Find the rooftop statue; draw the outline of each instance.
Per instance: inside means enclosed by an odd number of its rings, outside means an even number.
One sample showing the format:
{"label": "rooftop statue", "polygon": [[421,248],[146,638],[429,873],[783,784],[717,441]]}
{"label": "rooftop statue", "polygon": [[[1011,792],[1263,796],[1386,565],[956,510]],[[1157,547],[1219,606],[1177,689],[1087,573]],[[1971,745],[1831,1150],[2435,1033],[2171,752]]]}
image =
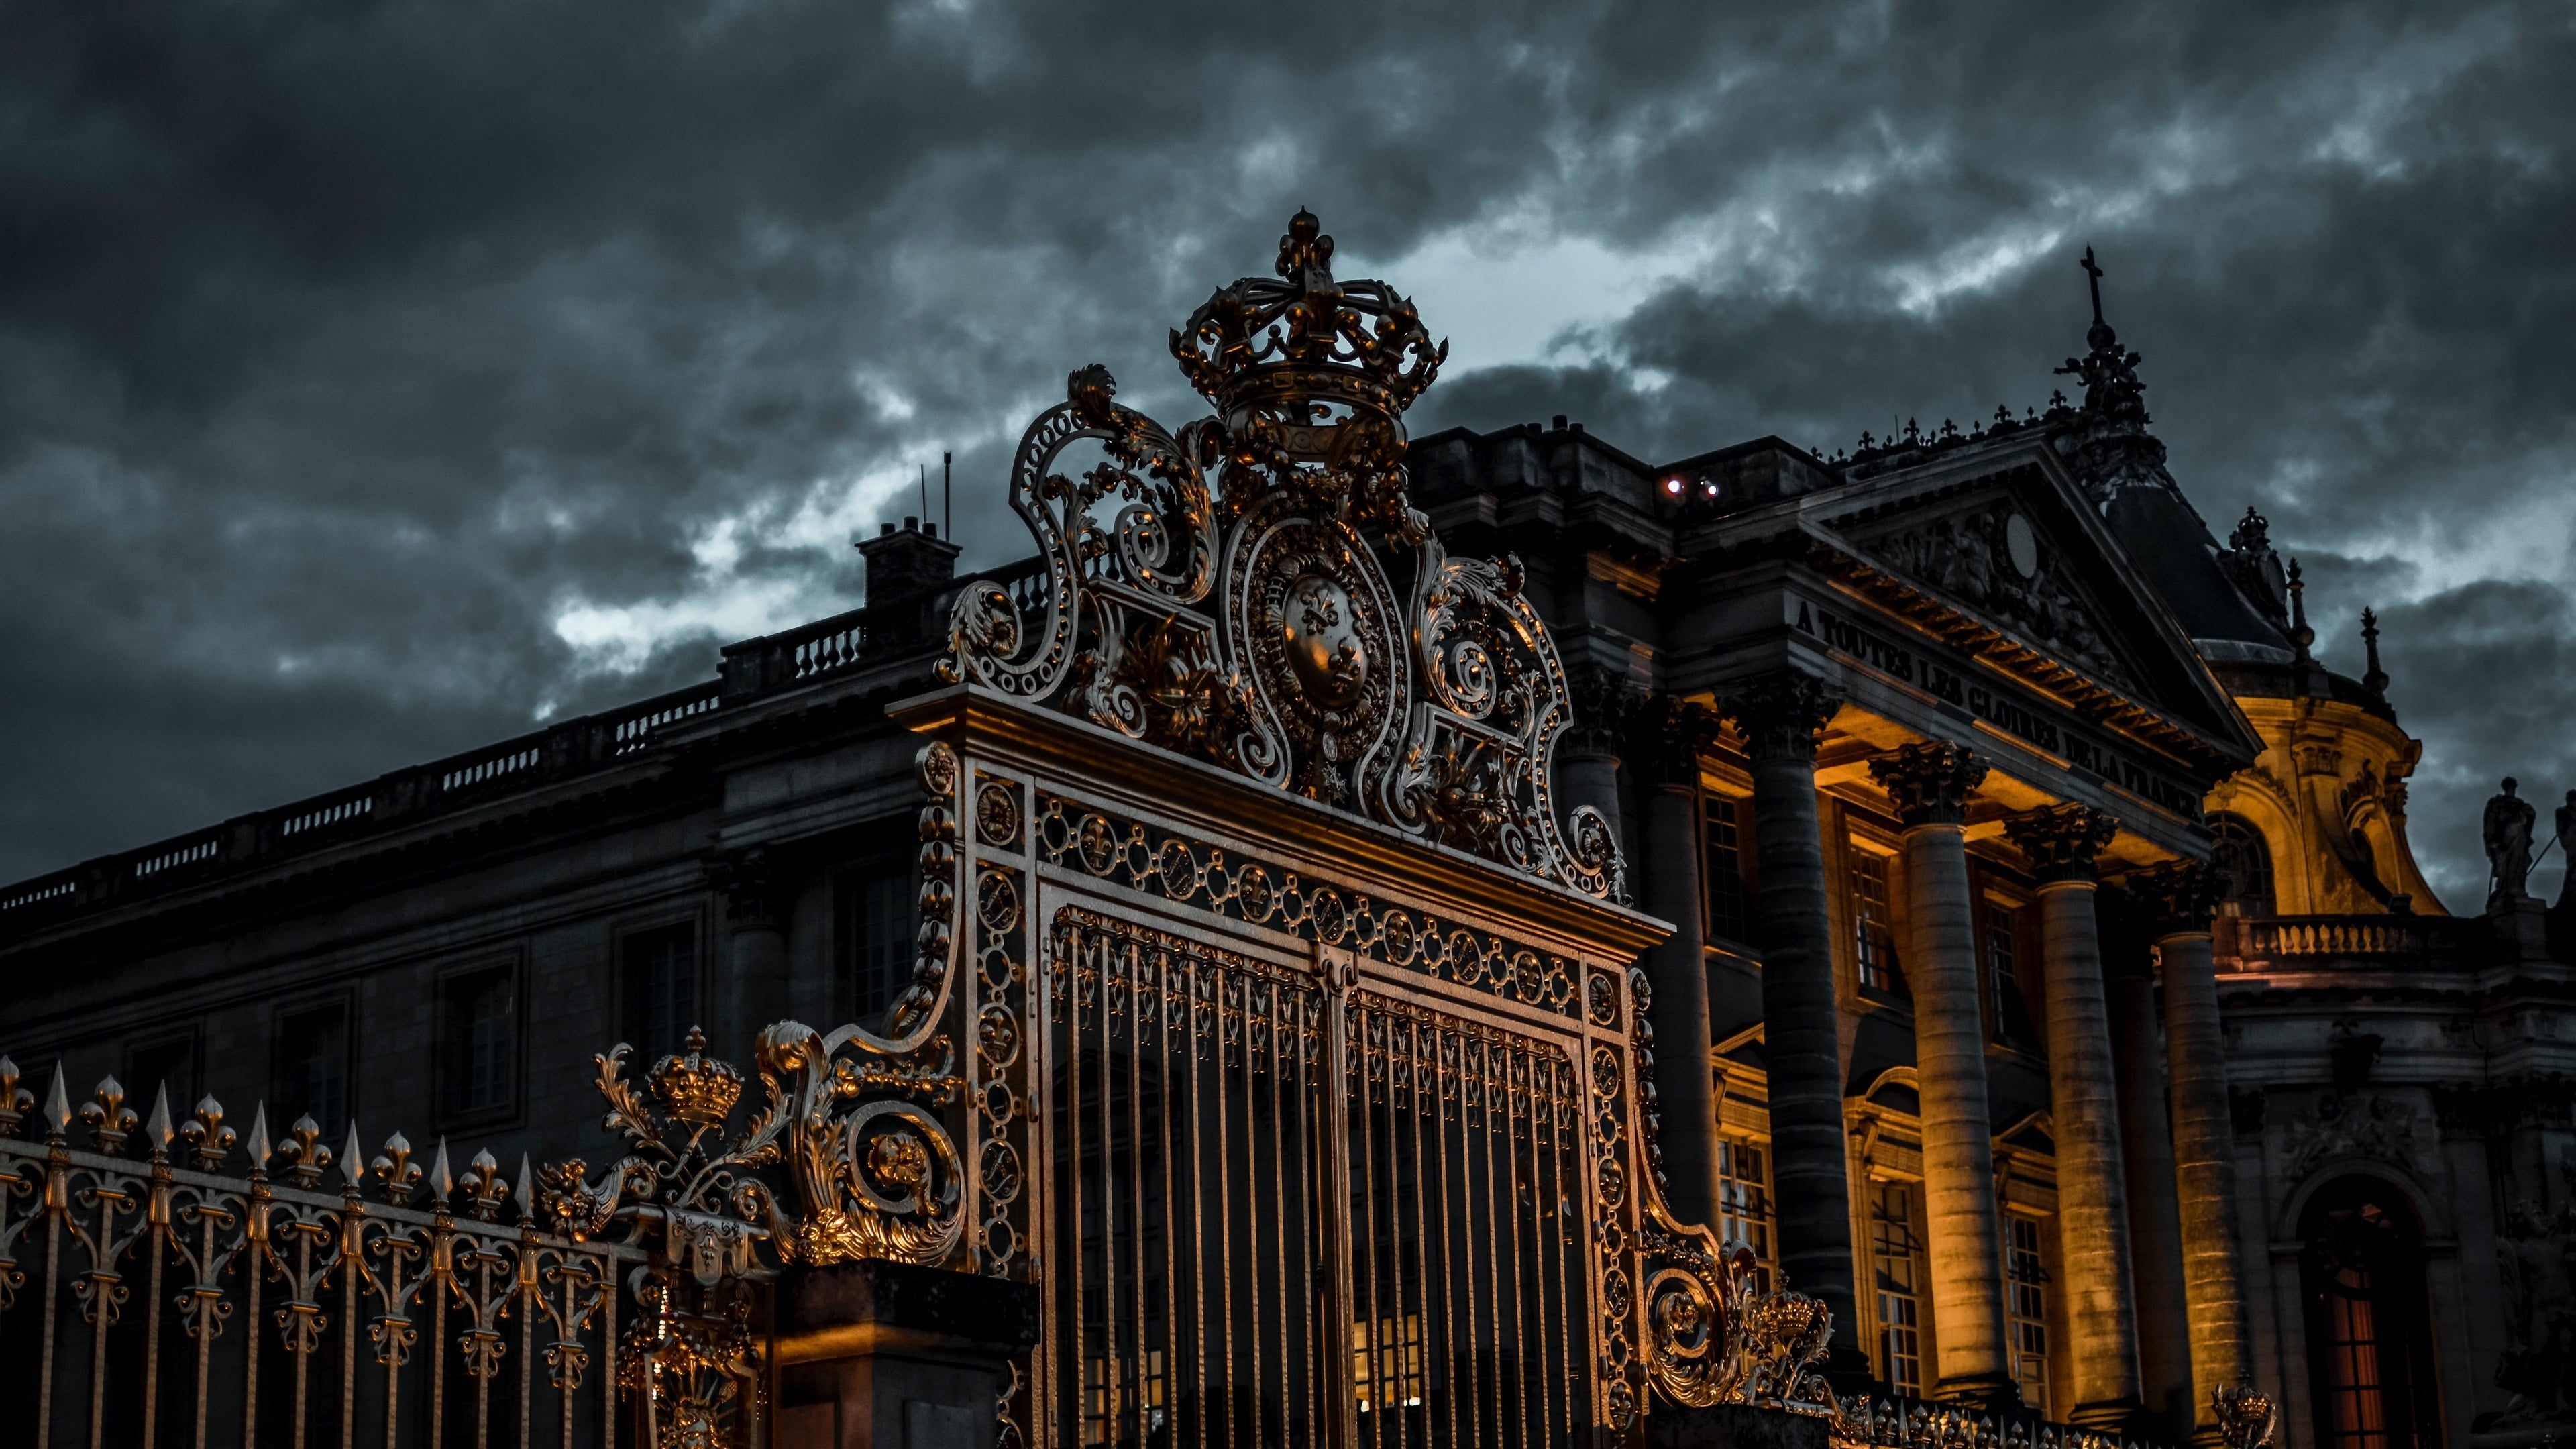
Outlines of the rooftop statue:
{"label": "rooftop statue", "polygon": [[2536,818],[2536,808],[2517,796],[2518,781],[2510,776],[2501,781],[2501,791],[2486,802],[2482,823],[2484,846],[2490,862],[2491,882],[2490,907],[2528,899],[2527,882],[2533,859],[2532,841]]}

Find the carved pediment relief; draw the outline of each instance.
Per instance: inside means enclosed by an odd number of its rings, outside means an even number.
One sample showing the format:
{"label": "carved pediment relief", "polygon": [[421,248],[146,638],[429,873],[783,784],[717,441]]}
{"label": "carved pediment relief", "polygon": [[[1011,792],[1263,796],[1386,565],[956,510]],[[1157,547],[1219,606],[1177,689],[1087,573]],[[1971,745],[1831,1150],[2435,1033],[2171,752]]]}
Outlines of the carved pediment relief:
{"label": "carved pediment relief", "polygon": [[2000,487],[1861,522],[1842,530],[1853,544],[1876,561],[2102,682],[2129,689],[2143,673],[2135,648],[2108,619],[2082,573],[2085,563],[2069,553],[2026,501]]}

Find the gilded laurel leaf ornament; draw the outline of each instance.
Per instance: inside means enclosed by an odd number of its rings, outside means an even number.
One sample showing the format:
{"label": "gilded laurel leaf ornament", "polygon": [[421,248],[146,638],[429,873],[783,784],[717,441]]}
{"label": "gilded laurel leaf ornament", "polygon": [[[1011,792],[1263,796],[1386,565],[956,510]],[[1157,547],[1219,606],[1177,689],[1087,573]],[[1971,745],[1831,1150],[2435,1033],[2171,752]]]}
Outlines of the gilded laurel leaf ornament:
{"label": "gilded laurel leaf ornament", "polygon": [[[1038,572],[1009,586],[991,579],[968,583],[954,604],[943,678],[1069,713],[1127,736],[1587,894],[1624,899],[1626,871],[1607,821],[1586,807],[1559,818],[1549,787],[1555,741],[1572,718],[1566,675],[1546,629],[1523,595],[1519,562],[1450,558],[1410,498],[1403,416],[1447,360],[1410,300],[1380,281],[1335,278],[1332,239],[1302,210],[1283,234],[1272,277],[1247,277],[1216,290],[1170,338],[1173,358],[1214,412],[1173,432],[1118,402],[1115,378],[1097,363],[1069,374],[1065,398],[1029,424],[1011,468],[1010,497],[1038,549]],[[1077,474],[1063,465],[1081,447],[1100,459]],[[1400,596],[1391,560],[1411,582]]]}

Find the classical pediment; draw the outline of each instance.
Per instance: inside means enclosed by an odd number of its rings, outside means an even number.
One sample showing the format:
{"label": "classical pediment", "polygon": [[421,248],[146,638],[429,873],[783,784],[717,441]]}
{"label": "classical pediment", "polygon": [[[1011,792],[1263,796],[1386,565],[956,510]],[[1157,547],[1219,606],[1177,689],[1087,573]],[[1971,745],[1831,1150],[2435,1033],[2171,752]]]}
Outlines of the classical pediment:
{"label": "classical pediment", "polygon": [[2016,490],[2000,484],[1866,523],[1844,535],[1857,547],[1907,580],[1953,599],[1969,612],[2109,684],[2132,688],[2145,676],[2136,645],[2107,614],[2084,575],[2084,563]]}
{"label": "classical pediment", "polygon": [[2056,471],[2026,452],[1974,472],[1946,471],[1943,476],[1884,476],[1863,481],[1817,519],[1831,537],[1930,611],[1980,625],[2009,643],[2025,668],[2070,672],[2128,701],[2224,738],[2241,732],[2200,657],[2106,529]]}

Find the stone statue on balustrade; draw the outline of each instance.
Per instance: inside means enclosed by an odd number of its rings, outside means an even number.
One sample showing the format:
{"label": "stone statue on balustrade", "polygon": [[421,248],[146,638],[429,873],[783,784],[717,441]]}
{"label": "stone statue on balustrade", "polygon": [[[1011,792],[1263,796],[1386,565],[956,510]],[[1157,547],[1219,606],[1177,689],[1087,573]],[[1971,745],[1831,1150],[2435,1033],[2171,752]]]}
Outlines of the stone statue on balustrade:
{"label": "stone statue on balustrade", "polygon": [[2555,909],[2563,913],[2576,912],[2576,788],[2566,792],[2566,802],[2554,812],[2552,841],[2558,849],[2564,873]]}
{"label": "stone statue on balustrade", "polygon": [[2527,879],[2533,862],[2532,843],[2537,811],[2530,803],[2517,797],[2518,781],[2509,776],[2501,782],[2501,792],[2487,801],[2482,822],[2484,847],[2489,860],[2492,885],[2488,909],[2528,899]]}

